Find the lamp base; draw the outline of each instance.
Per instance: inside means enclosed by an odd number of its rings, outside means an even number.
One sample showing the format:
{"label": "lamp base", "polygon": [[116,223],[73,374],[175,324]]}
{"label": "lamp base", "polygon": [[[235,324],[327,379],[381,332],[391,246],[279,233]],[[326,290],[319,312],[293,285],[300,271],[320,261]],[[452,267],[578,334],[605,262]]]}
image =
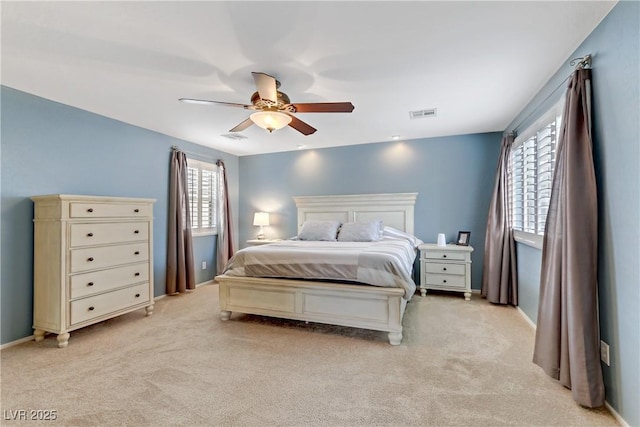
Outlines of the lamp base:
{"label": "lamp base", "polygon": [[264,233],[260,233],[255,237],[259,240],[263,240],[265,239],[265,235]]}

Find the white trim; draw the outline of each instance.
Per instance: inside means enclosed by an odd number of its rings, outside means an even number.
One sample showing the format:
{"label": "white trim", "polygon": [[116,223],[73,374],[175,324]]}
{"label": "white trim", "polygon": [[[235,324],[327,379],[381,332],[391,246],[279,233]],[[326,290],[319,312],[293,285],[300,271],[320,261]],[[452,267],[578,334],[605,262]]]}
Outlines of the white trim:
{"label": "white trim", "polygon": [[214,284],[216,280],[212,279],[210,280],[196,284],[196,288],[198,288],[202,286],[207,285]]}
{"label": "white trim", "polygon": [[517,311],[518,311],[525,321],[531,326],[533,330],[536,330],[536,325],[528,316],[519,306],[516,306]]}
{"label": "white trim", "polygon": [[542,250],[544,236],[518,230],[514,230],[514,240],[519,243],[520,243]]}
{"label": "white trim", "polygon": [[10,342],[0,345],[0,350],[1,350],[21,344],[25,342],[31,341],[35,339],[34,335],[29,335],[31,336],[26,337]]}
{"label": "white trim", "polygon": [[607,410],[609,410],[619,424],[623,427],[630,427],[630,423],[629,425],[616,410],[610,405],[608,401],[605,400],[605,404],[604,405]]}

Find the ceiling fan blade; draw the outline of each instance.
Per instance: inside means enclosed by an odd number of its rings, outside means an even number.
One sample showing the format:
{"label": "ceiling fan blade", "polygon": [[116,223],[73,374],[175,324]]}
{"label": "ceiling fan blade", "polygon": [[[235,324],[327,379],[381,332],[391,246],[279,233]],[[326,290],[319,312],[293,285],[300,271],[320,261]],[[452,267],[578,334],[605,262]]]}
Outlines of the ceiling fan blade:
{"label": "ceiling fan blade", "polygon": [[244,130],[253,124],[251,118],[248,118],[230,130],[230,132],[240,132]]}
{"label": "ceiling fan blade", "polygon": [[308,124],[300,120],[294,116],[289,114],[289,115],[292,119],[292,121],[287,125],[295,129],[306,136],[312,134],[316,132],[316,129],[311,126]]}
{"label": "ceiling fan blade", "polygon": [[253,77],[259,94],[261,99],[266,101],[270,101],[274,104],[277,104],[277,88],[276,79],[272,76],[262,73],[256,72],[252,72]]}
{"label": "ceiling fan blade", "polygon": [[255,109],[255,106],[236,103],[223,102],[206,100],[186,98],[180,98],[179,101],[187,103],[198,104],[209,105],[213,104],[214,105],[230,106],[235,107],[240,107],[246,109]]}
{"label": "ceiling fan blade", "polygon": [[296,110],[297,113],[327,113],[336,112],[349,113],[353,111],[355,106],[350,102],[335,102],[333,103],[300,103],[292,104]]}

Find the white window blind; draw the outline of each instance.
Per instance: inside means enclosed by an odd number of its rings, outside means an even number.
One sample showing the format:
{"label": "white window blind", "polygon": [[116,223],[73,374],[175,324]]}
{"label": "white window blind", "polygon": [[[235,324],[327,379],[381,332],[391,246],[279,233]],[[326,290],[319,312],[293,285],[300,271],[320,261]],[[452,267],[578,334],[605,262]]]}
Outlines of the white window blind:
{"label": "white window blind", "polygon": [[551,194],[551,190],[556,157],[556,146],[564,102],[563,98],[551,110],[519,136],[515,140],[511,152],[509,174],[510,196],[510,213],[513,230],[543,236],[544,232]]}
{"label": "white window blind", "polygon": [[188,159],[188,181],[189,203],[189,210],[192,232],[197,233],[212,233],[216,231],[217,225],[217,198],[218,190],[217,167],[209,163]]}

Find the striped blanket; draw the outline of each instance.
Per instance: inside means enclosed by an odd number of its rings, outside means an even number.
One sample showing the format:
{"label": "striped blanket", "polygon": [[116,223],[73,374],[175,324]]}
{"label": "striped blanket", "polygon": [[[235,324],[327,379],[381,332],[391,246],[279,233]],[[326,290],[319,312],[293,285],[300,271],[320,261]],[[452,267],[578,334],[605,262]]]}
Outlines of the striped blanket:
{"label": "striped blanket", "polygon": [[246,248],[237,252],[228,262],[224,274],[230,276],[240,276],[301,279],[332,280],[366,284],[384,287],[397,287],[405,290],[404,298],[408,301],[415,292],[416,286],[412,278],[412,271],[416,253],[414,246],[406,240],[386,238],[375,242],[337,242],[288,240],[260,246]]}

